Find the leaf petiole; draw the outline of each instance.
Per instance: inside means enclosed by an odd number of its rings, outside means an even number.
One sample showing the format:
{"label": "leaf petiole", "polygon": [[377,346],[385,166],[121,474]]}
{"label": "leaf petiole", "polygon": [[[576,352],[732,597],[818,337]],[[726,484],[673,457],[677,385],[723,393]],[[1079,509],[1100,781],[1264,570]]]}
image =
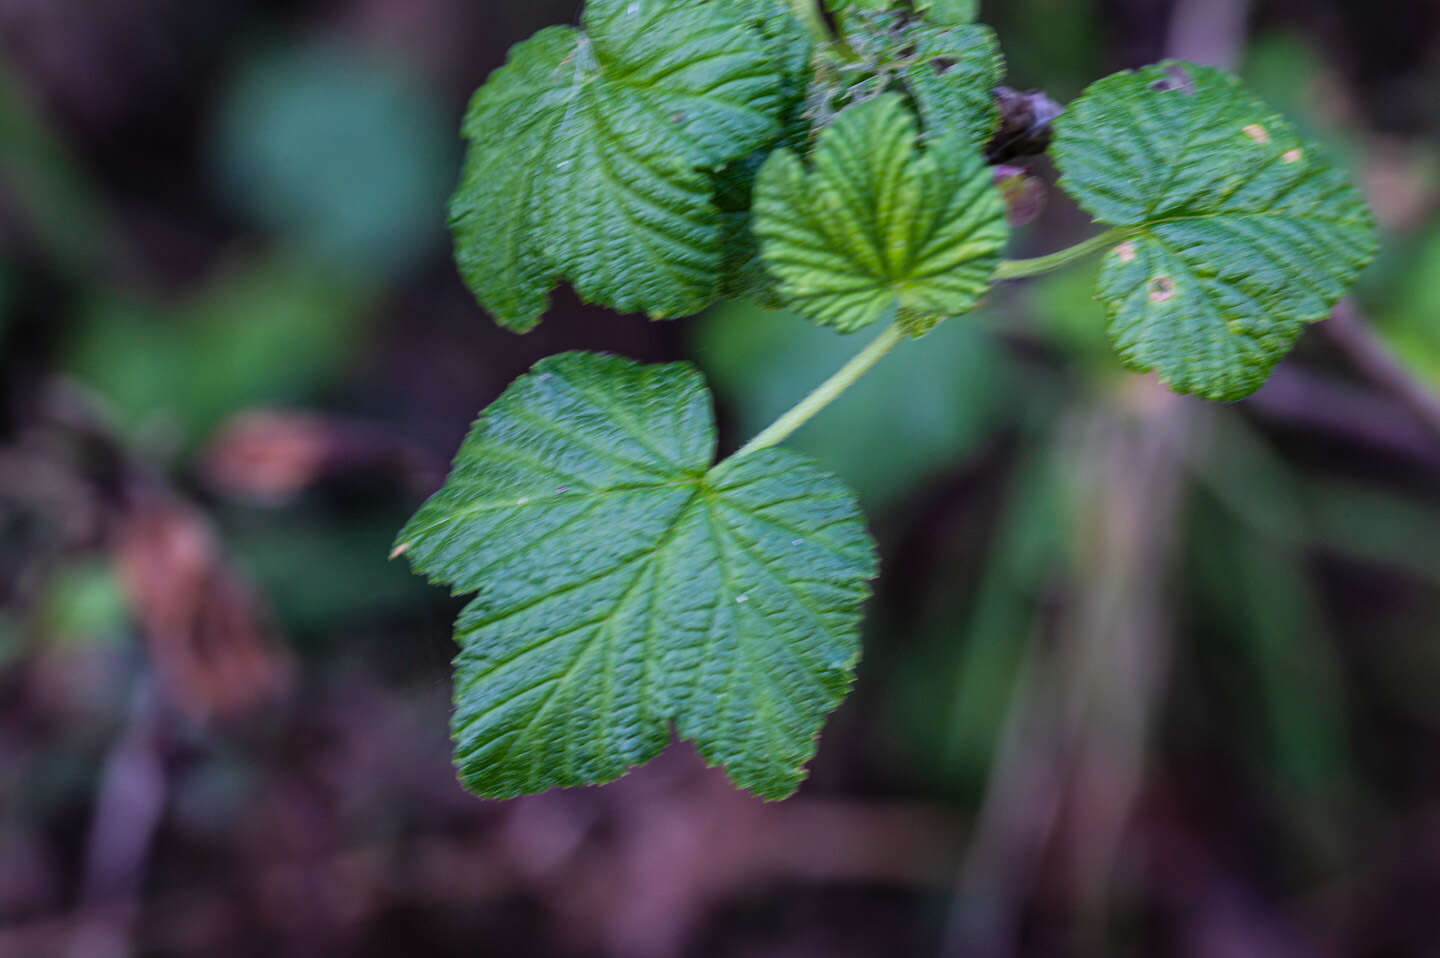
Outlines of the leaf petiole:
{"label": "leaf petiole", "polygon": [[1135,229],[1131,227],[1115,227],[1099,235],[1068,248],[1049,255],[1024,260],[1004,260],[998,265],[994,277],[995,282],[1019,279],[1054,271],[1121,242],[1134,233]]}
{"label": "leaf petiole", "polygon": [[826,381],[736,452],[732,458],[737,458],[778,444],[834,401],[897,346],[910,337],[898,324],[892,324],[874,340]]}
{"label": "leaf petiole", "polygon": [[829,29],[817,5],[818,0],[789,0],[789,4],[797,17],[807,28],[816,44],[821,45],[828,44],[832,39]]}
{"label": "leaf petiole", "polygon": [[789,4],[797,18],[804,24],[811,36],[816,49],[815,60],[817,64],[821,62],[821,51],[832,51],[839,55],[841,59],[852,62],[859,59],[847,40],[842,36],[832,31],[820,7],[821,0],[789,0]]}
{"label": "leaf petiole", "polygon": [[[832,376],[735,453],[736,458],[779,444],[839,397],[897,346],[910,337],[899,323],[890,326]],[[996,269],[995,281],[1023,278],[1055,270],[1122,241],[1135,231],[1130,227],[1118,227],[1057,253],[1032,259],[1002,261]],[[808,6],[796,0],[797,10],[801,5]]]}

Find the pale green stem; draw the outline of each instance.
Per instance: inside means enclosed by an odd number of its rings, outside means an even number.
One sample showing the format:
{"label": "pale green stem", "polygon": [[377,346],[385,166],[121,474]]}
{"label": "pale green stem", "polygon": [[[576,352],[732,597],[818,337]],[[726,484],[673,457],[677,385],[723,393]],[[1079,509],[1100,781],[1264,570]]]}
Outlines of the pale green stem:
{"label": "pale green stem", "polygon": [[892,325],[848,362],[836,373],[763,431],[743,446],[734,456],[739,457],[780,443],[836,399],[897,346],[910,337],[897,325]]}
{"label": "pale green stem", "polygon": [[817,65],[824,61],[823,52],[828,51],[846,61],[857,61],[858,57],[846,38],[832,31],[820,7],[822,0],[789,0],[789,4],[798,19],[805,25],[813,40]]}
{"label": "pale green stem", "polygon": [[818,6],[819,0],[789,0],[790,5],[797,17],[808,29],[817,47],[824,47],[829,45],[834,39],[825,20]]}
{"label": "pale green stem", "polygon": [[1002,261],[997,268],[994,278],[996,282],[1024,278],[1056,270],[1121,242],[1134,233],[1134,229],[1130,227],[1116,227],[1100,235],[1055,253],[1031,259]]}

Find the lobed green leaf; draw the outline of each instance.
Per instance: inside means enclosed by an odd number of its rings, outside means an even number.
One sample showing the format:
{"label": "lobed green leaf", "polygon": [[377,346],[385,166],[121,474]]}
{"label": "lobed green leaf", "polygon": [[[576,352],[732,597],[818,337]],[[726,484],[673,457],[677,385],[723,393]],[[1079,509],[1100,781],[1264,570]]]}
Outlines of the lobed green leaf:
{"label": "lobed green leaf", "polygon": [[888,94],[847,110],[820,136],[810,171],[792,150],[776,150],[762,168],[754,192],[754,226],[765,262],[780,284],[779,293],[785,304],[820,323],[851,332],[885,317],[937,319],[969,311],[988,288],[1008,235],[1004,203],[976,147],[957,134],[917,149],[916,121],[897,94]]}
{"label": "lobed green leaf", "polygon": [[539,322],[558,277],[567,278],[583,298],[624,312],[643,311],[659,319],[692,313],[709,304],[718,281],[722,234],[721,217],[713,202],[715,171],[774,140],[803,55],[772,0],[742,0],[738,4],[692,0],[589,0],[581,29],[551,27],[518,45],[472,100],[463,130],[471,145],[449,215],[461,273],[483,306],[507,327],[524,332]]}
{"label": "lobed green leaf", "polygon": [[853,496],[840,481],[798,454],[773,448],[711,466],[717,441],[710,397],[698,372],[686,364],[646,366],[608,355],[569,353],[544,359],[512,385],[475,423],[445,484],[400,533],[399,543],[417,571],[475,597],[457,619],[454,736],[460,778],[481,795],[499,797],[612,780],[662,750],[673,727],[741,785],[771,799],[786,796],[801,782],[823,719],[842,699],[852,680],[861,610],[876,570],[875,551]]}
{"label": "lobed green leaf", "polygon": [[1106,254],[1096,294],[1109,311],[1109,334],[1124,363],[1139,371],[1153,370],[1176,391],[1218,400],[1240,399],[1256,390],[1297,340],[1305,324],[1326,317],[1378,250],[1373,219],[1358,191],[1319,145],[1303,140],[1293,127],[1221,70],[1173,61],[1097,81],[1058,121],[1054,151],[1064,189],[1101,222],[1133,229],[1133,235]]}

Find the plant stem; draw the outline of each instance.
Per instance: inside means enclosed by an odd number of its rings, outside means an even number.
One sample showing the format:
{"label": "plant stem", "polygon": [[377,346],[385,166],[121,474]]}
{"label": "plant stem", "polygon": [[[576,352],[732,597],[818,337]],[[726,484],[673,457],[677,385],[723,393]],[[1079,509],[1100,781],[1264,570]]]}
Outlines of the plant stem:
{"label": "plant stem", "polygon": [[1338,304],[1329,319],[1320,325],[1320,329],[1348,358],[1360,373],[1391,396],[1434,436],[1440,439],[1440,398],[1434,390],[1412,375],[1402,362],[1359,314],[1352,301],[1347,299]]}
{"label": "plant stem", "polygon": [[1134,232],[1133,227],[1115,227],[1102,234],[1055,253],[1031,259],[1002,261],[997,268],[994,279],[998,282],[1028,277],[1056,270],[1122,241]]}
{"label": "plant stem", "polygon": [[780,443],[842,394],[898,345],[910,337],[897,325],[891,325],[832,376],[772,424],[744,445],[734,456],[739,457]]}
{"label": "plant stem", "polygon": [[835,40],[818,6],[819,0],[789,0],[790,5],[797,17],[808,29],[817,47],[822,48],[830,45]]}
{"label": "plant stem", "polygon": [[820,7],[822,0],[789,0],[789,4],[797,18],[806,26],[814,43],[814,60],[818,68],[827,58],[827,54],[848,62],[854,62],[860,59],[845,37],[836,31],[832,31]]}

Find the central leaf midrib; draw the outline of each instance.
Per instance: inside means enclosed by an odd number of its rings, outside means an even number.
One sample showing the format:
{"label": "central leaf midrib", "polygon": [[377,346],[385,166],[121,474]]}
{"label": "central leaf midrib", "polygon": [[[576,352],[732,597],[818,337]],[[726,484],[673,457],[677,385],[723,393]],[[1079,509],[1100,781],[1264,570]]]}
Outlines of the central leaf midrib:
{"label": "central leaf midrib", "polygon": [[[488,617],[476,623],[466,623],[467,631],[474,632],[527,611],[552,599],[592,584],[634,563],[641,563],[648,557],[653,556],[655,549],[640,551],[595,574],[538,597],[530,601]],[[680,520],[699,493],[699,484],[693,480],[683,480],[647,488],[672,488],[695,484],[697,489],[679,507],[675,519],[661,531],[657,544],[672,535]]]}
{"label": "central leaf midrib", "polygon": [[527,739],[540,720],[560,697],[579,670],[580,664],[589,658],[600,638],[610,634],[612,643],[620,640],[619,630],[614,629],[614,623],[633,597],[637,588],[653,570],[653,565],[667,550],[701,494],[701,485],[697,482],[695,490],[676,511],[675,516],[661,532],[652,548],[630,560],[624,560],[603,573],[549,594],[508,614],[504,618],[526,611],[551,599],[615,573],[632,561],[640,566],[635,576],[604,617],[597,620],[593,635],[586,641],[559,675],[554,677],[555,685],[523,727],[517,731],[496,761],[502,764],[509,760],[518,742]]}

